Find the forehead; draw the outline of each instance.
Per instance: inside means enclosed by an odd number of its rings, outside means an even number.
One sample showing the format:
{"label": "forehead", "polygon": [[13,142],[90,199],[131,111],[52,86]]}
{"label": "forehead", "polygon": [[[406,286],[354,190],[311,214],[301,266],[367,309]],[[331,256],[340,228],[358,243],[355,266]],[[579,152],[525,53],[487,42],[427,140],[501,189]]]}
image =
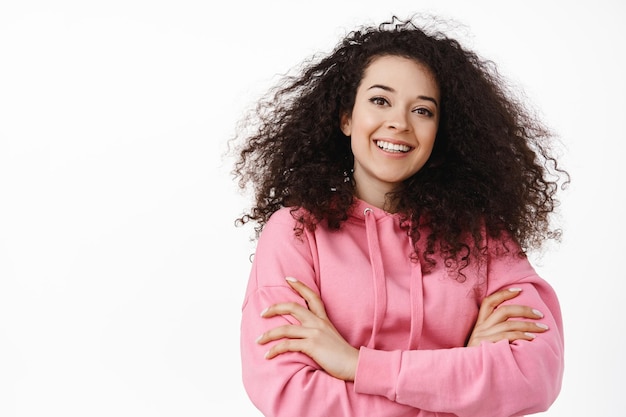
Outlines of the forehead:
{"label": "forehead", "polygon": [[370,80],[384,82],[384,81],[404,84],[417,83],[438,90],[438,86],[433,73],[426,65],[414,59],[393,55],[385,55],[373,58],[365,68],[361,84],[365,83]]}

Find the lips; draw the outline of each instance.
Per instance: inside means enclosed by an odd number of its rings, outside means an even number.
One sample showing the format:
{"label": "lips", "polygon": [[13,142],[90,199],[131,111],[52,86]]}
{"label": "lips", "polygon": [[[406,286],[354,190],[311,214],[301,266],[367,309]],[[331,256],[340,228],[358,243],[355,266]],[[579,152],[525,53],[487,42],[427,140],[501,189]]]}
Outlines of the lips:
{"label": "lips", "polygon": [[401,144],[396,144],[388,142],[381,140],[376,140],[375,143],[379,148],[388,152],[395,153],[404,153],[409,152],[412,148],[409,146]]}

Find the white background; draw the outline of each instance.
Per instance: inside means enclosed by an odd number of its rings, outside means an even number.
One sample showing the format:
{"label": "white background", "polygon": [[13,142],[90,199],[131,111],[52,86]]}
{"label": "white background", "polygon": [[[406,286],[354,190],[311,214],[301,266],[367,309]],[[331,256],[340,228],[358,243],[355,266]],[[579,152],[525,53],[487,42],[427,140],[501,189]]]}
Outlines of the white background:
{"label": "white background", "polygon": [[1,1],[0,6],[0,416],[260,416],[247,399],[240,381],[238,339],[239,313],[249,268],[251,228],[235,228],[233,221],[247,203],[229,175],[232,161],[221,158],[243,112],[275,78],[315,52],[327,52],[345,32],[362,23],[378,23],[395,13],[403,17],[415,12],[431,12],[457,20],[463,43],[496,62],[504,76],[522,88],[563,142],[562,160],[574,180],[562,197],[563,243],[532,256],[539,272],[554,285],[561,298],[566,330],[566,372],[562,393],[546,416],[623,416],[625,328],[623,318],[624,265],[624,125],[626,12],[621,2],[604,0],[590,2],[414,1],[233,1],[222,3],[203,1]]}

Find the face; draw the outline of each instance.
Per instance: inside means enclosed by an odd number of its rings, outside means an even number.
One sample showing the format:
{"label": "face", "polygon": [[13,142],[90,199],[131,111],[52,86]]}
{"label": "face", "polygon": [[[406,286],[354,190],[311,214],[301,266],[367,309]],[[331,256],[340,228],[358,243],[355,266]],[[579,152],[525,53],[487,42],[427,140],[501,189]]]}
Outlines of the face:
{"label": "face", "polygon": [[367,68],[356,93],[355,103],[351,114],[342,116],[341,125],[343,133],[351,138],[351,145],[354,156],[354,177],[357,197],[370,203],[383,207],[378,202],[384,201],[385,194],[396,189],[405,180],[420,170],[431,155],[437,131],[440,112],[440,95],[438,86],[431,73],[425,66],[416,61],[398,56],[384,56],[376,58]]}

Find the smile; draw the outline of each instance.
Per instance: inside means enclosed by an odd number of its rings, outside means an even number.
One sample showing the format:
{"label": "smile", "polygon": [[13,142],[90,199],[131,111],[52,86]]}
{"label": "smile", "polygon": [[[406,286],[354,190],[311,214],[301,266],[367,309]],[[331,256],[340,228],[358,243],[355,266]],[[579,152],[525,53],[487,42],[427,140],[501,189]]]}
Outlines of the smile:
{"label": "smile", "polygon": [[397,153],[405,153],[410,151],[411,147],[406,145],[396,144],[380,140],[378,140],[374,142],[379,148],[384,150],[388,152]]}

